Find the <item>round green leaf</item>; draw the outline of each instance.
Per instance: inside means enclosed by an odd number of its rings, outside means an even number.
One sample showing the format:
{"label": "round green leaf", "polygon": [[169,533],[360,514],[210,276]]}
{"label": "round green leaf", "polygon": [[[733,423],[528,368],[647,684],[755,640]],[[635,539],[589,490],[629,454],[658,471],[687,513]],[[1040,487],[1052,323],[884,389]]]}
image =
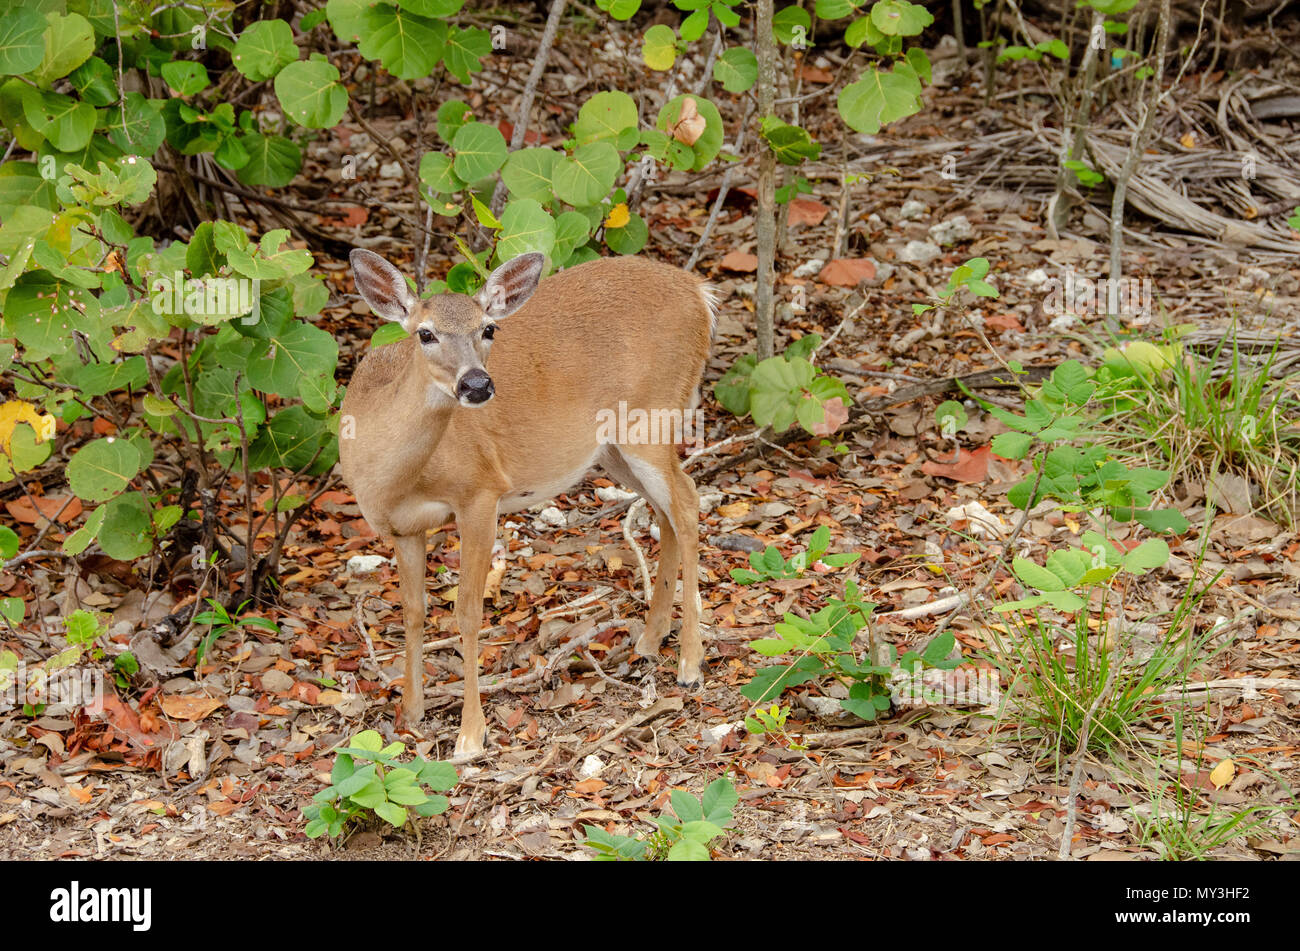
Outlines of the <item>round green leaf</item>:
{"label": "round green leaf", "polygon": [[44,51],[42,62],[31,74],[31,78],[39,85],[43,87],[66,75],[86,61],[94,51],[95,39],[91,24],[77,12],[65,15],[50,12],[47,16],[47,25],[43,39]]}
{"label": "round green leaf", "polygon": [[272,78],[284,67],[298,59],[298,50],[293,40],[292,27],[282,19],[259,20],[246,29],[235,44],[231,57],[234,65],[244,76],[255,82]]}
{"label": "round green leaf", "polygon": [[275,91],[287,116],[306,128],[329,128],[337,124],[347,107],[348,94],[339,81],[339,70],[331,64],[322,60],[306,60],[292,63],[284,67],[276,76],[274,82]]}
{"label": "round green leaf", "polygon": [[112,105],[117,99],[116,78],[112,68],[106,61],[99,57],[91,57],[70,73],[67,78],[82,100],[98,107]]}
{"label": "round green leaf", "polygon": [[728,92],[737,93],[745,92],[755,84],[758,72],[756,55],[745,47],[734,47],[725,51],[714,64],[713,78],[722,84]]}
{"label": "round green leaf", "polygon": [[46,137],[54,148],[64,152],[74,152],[85,147],[89,142],[94,130],[97,116],[93,106],[62,94],[50,92],[41,92],[31,87],[26,87],[22,100],[25,117],[32,127]]}
{"label": "round green leaf", "polygon": [[552,181],[555,197],[575,207],[591,206],[603,199],[613,186],[622,165],[618,151],[610,142],[601,141],[578,147],[571,158],[558,161],[552,177]]}
{"label": "round green leaf", "polygon": [[599,92],[586,101],[580,109],[573,131],[579,145],[604,140],[612,141],[621,149],[631,148],[636,143],[636,131],[639,119],[635,100],[627,93],[617,90]]}
{"label": "round green leaf", "polygon": [[237,172],[238,179],[245,184],[278,188],[289,184],[297,174],[302,164],[302,153],[297,145],[284,136],[250,133],[239,138],[249,157],[247,162]]}
{"label": "round green leaf", "polygon": [[501,216],[502,228],[496,250],[496,260],[500,263],[529,252],[539,252],[549,257],[554,249],[556,222],[534,199],[515,199],[508,203]]}
{"label": "round green leaf", "polygon": [[71,457],[67,471],[70,485],[74,493],[83,500],[94,502],[105,501],[121,493],[139,472],[141,467],[140,455],[135,446],[125,438],[105,437],[89,443]]}
{"label": "round green leaf", "polygon": [[447,24],[440,20],[431,19],[383,3],[373,5],[364,16],[359,51],[367,58],[380,61],[384,68],[399,78],[408,80],[429,76],[443,55],[448,33]]}
{"label": "round green leaf", "polygon": [[591,226],[586,216],[576,211],[567,211],[556,217],[555,234],[555,243],[552,253],[553,260],[558,263],[565,263],[575,250],[590,238]]}
{"label": "round green leaf", "polygon": [[[692,146],[687,146],[670,138],[669,142],[693,153],[694,161],[690,168],[697,171],[702,169],[717,156],[721,149],[724,135],[723,123],[718,109],[711,101],[700,96],[690,95],[695,101],[698,113],[706,119],[706,129]],[[680,118],[683,104],[688,95],[684,94],[676,97],[664,105],[656,119],[656,127],[660,130],[666,131],[674,126]]]}
{"label": "round green leaf", "polygon": [[921,106],[921,85],[914,71],[908,68],[887,72],[871,66],[858,81],[847,86],[840,93],[837,105],[841,116],[848,125],[856,131],[868,134],[877,134],[882,126],[918,112]]}
{"label": "round green leaf", "polygon": [[647,66],[658,71],[665,71],[671,68],[676,58],[677,52],[676,44],[677,38],[672,28],[662,24],[656,24],[647,29],[644,34],[643,51],[643,59]]}
{"label": "round green leaf", "polygon": [[556,162],[560,157],[558,153],[550,148],[522,148],[510,154],[502,169],[501,176],[513,198],[530,198],[540,202],[549,202],[552,197],[552,179]]}
{"label": "round green leaf", "polygon": [[102,509],[105,513],[98,537],[100,546],[109,557],[122,561],[129,561],[147,554],[152,546],[152,514],[148,502],[138,493],[133,492],[116,496]]}
{"label": "round green leaf", "polygon": [[449,195],[460,191],[466,184],[455,174],[451,157],[443,152],[425,152],[421,160],[418,172],[421,182],[434,192],[441,195]]}
{"label": "round green leaf", "polygon": [[637,214],[632,214],[626,225],[617,229],[606,227],[605,232],[605,240],[610,249],[619,254],[628,255],[638,253],[646,244],[648,237],[648,228],[644,220]]}
{"label": "round green leaf", "polygon": [[43,39],[47,24],[44,18],[28,6],[19,5],[11,8],[0,17],[0,74],[11,75],[25,75],[41,65],[45,50]]}
{"label": "round green leaf", "polygon": [[466,183],[477,183],[496,172],[507,159],[508,149],[504,137],[496,127],[480,122],[471,122],[462,126],[455,134],[452,144],[456,154],[453,161],[453,170]]}
{"label": "round green leaf", "polygon": [[211,84],[206,68],[200,63],[183,60],[178,60],[163,64],[161,68],[162,76],[169,86],[183,96],[195,95]]}
{"label": "round green leaf", "polygon": [[781,44],[792,45],[798,37],[806,44],[810,41],[811,17],[808,11],[796,6],[787,6],[774,14],[772,25],[772,33]]}
{"label": "round green leaf", "polygon": [[123,105],[110,110],[107,119],[107,128],[110,140],[123,151],[148,157],[153,155],[164,142],[166,134],[166,124],[159,111],[153,104],[159,101],[149,99],[139,92],[130,91],[126,95]]}

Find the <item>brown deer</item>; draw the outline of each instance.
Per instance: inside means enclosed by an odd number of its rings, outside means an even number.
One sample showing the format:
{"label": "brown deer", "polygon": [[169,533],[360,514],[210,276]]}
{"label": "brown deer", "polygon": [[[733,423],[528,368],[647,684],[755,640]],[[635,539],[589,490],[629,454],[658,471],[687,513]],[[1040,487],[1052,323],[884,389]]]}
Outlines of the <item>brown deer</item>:
{"label": "brown deer", "polygon": [[357,249],[350,256],[356,287],[378,316],[401,324],[410,337],[371,351],[356,369],[341,408],[340,455],[343,473],[366,520],[396,551],[406,640],[405,684],[399,723],[412,728],[423,718],[423,648],[427,535],[454,514],[461,538],[460,579],[455,613],[464,664],[464,702],[456,754],[482,752],[487,730],[478,690],[478,637],[498,515],[536,505],[573,487],[595,465],[646,499],[656,513],[661,545],[659,569],[643,634],[633,648],[640,655],[654,659],[671,625],[679,563],[684,583],[678,683],[699,685],[703,652],[698,619],[698,498],[694,484],[680,466],[672,440],[637,444],[612,442],[600,432],[601,413],[625,407],[684,413],[695,405],[711,338],[715,299],[708,284],[681,269],[639,258],[602,258],[560,272],[539,283],[546,261],[540,253],[524,254],[498,266],[475,296],[447,292],[420,301],[397,268],[373,252]]}

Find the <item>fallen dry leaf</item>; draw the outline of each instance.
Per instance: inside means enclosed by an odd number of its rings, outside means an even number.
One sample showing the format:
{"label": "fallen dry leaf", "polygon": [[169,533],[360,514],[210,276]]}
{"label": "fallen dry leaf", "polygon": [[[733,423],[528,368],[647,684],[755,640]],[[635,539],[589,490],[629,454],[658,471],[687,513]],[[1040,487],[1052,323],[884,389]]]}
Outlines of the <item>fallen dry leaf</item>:
{"label": "fallen dry leaf", "polygon": [[816,279],[821,283],[834,286],[856,287],[861,281],[874,279],[876,272],[875,263],[870,259],[865,258],[855,259],[841,259],[832,260],[824,266]]}
{"label": "fallen dry leaf", "polygon": [[720,263],[721,268],[732,271],[750,273],[757,271],[758,260],[755,254],[741,251],[731,251],[726,254]]}
{"label": "fallen dry leaf", "polygon": [[987,445],[974,450],[957,450],[949,461],[943,462],[928,461],[922,464],[921,470],[928,475],[946,478],[965,483],[976,483],[983,482],[987,476],[991,450]]}
{"label": "fallen dry leaf", "polygon": [[815,200],[800,198],[795,198],[790,202],[788,224],[792,226],[797,225],[815,226],[820,224],[829,212],[829,207]]}
{"label": "fallen dry leaf", "polygon": [[172,695],[159,697],[159,705],[166,714],[175,719],[190,721],[202,720],[224,704],[222,700],[202,696],[188,695]]}
{"label": "fallen dry leaf", "polygon": [[677,122],[670,127],[669,134],[676,140],[687,146],[693,146],[701,137],[707,126],[707,120],[699,113],[696,101],[690,97],[686,97],[682,102],[681,110]]}

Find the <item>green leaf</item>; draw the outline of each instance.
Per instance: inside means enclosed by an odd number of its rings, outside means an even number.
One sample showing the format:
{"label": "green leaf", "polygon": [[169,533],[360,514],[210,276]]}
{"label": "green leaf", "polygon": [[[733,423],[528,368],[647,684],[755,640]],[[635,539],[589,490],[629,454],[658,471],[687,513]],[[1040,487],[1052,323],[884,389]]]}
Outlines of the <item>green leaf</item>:
{"label": "green leaf", "polygon": [[683,790],[674,789],[670,794],[670,800],[673,811],[682,822],[701,821],[704,816],[701,802]]}
{"label": "green leaf", "polygon": [[920,82],[913,69],[900,64],[890,73],[874,67],[869,68],[858,81],[844,88],[839,95],[837,105],[842,118],[855,131],[870,134],[877,134],[883,125],[919,112],[922,106]]}
{"label": "green leaf", "polygon": [[479,122],[471,122],[464,125],[456,132],[452,143],[455,154],[453,165],[456,175],[468,183],[475,183],[487,178],[500,169],[508,156],[508,148],[502,133],[494,126]]}
{"label": "green leaf", "polygon": [[253,387],[266,392],[288,397],[299,396],[299,380],[324,372],[332,374],[338,359],[338,342],[332,334],[314,325],[295,320],[285,332],[259,342],[250,353],[248,363],[248,378]]}
{"label": "green leaf", "polygon": [[44,53],[41,63],[29,76],[40,86],[47,87],[55,80],[64,77],[88,60],[95,48],[95,37],[90,22],[76,12],[65,15],[49,12],[46,18],[47,24],[43,38]]}
{"label": "green leaf", "polygon": [[162,77],[172,89],[184,96],[196,95],[211,84],[206,67],[199,63],[185,60],[175,60],[164,64],[161,68]]}
{"label": "green leaf", "polygon": [[1148,539],[1130,551],[1123,557],[1123,567],[1130,572],[1140,573],[1163,566],[1169,561],[1170,551],[1166,542],[1161,539]]}
{"label": "green leaf", "polygon": [[691,147],[669,139],[670,147],[677,146],[694,154],[694,160],[684,168],[697,171],[702,169],[717,156],[722,147],[724,130],[720,114],[715,104],[701,96],[683,94],[672,99],[661,108],[656,120],[656,128],[665,132],[679,121],[685,99],[689,97],[695,101],[698,112],[706,121],[706,129]]}
{"label": "green leaf", "polygon": [[166,123],[156,106],[158,100],[150,100],[140,93],[132,91],[126,93],[123,105],[110,110],[106,119],[108,135],[113,144],[124,151],[148,157],[153,155],[166,139]]}
{"label": "green leaf", "polygon": [[364,751],[371,752],[379,752],[384,746],[383,740],[380,734],[374,730],[365,730],[353,737],[350,742],[350,745]]}
{"label": "green leaf", "polygon": [[1013,570],[1016,576],[1024,583],[1045,592],[1050,592],[1063,590],[1064,586],[1062,581],[1056,574],[1028,559],[1018,556],[1013,561]]}
{"label": "green leaf", "polygon": [[405,824],[407,816],[406,809],[394,803],[385,801],[375,804],[373,808],[376,815],[395,827],[400,827]]}
{"label": "green leaf", "polygon": [[507,204],[501,216],[501,231],[496,249],[496,261],[501,264],[521,254],[536,251],[550,257],[554,248],[556,222],[537,201],[530,199],[514,199]]}
{"label": "green leaf", "polygon": [[19,537],[12,529],[6,526],[0,526],[0,561],[11,559],[16,556],[18,551],[20,542]]}
{"label": "green leaf", "polygon": [[1007,432],[996,435],[991,443],[992,452],[1006,459],[1023,459],[1033,442],[1034,437],[1029,433]]}
{"label": "green leaf", "polygon": [[62,94],[50,92],[41,92],[31,87],[26,87],[22,100],[24,115],[33,128],[46,137],[54,148],[64,152],[75,152],[85,147],[90,141],[97,119],[95,107]]}
{"label": "green leaf", "polygon": [[707,847],[694,840],[683,838],[673,845],[669,850],[667,856],[667,861],[709,861],[709,852]]}
{"label": "green leaf", "polygon": [[655,24],[648,28],[644,34],[642,56],[646,66],[658,71],[665,71],[671,68],[677,56],[677,38],[672,28],[662,24]]}
{"label": "green leaf", "polygon": [[400,79],[411,80],[431,75],[443,55],[449,30],[446,22],[426,17],[382,3],[372,5],[365,15],[358,50],[368,59],[380,61],[384,68]]}
{"label": "green leaf", "polygon": [[257,20],[243,32],[234,46],[231,56],[233,65],[249,80],[258,82],[273,78],[282,68],[298,59],[298,49],[294,42],[292,28],[286,21],[278,19]]}
{"label": "green leaf", "polygon": [[454,766],[444,762],[426,762],[419,772],[419,778],[422,783],[437,791],[446,791],[454,788],[458,781],[458,775]]}
{"label": "green leaf", "polygon": [[0,17],[0,74],[11,75],[25,75],[41,65],[45,51],[43,38],[47,25],[46,20],[29,5],[14,5]]}
{"label": "green leaf", "polygon": [[303,406],[294,405],[280,411],[264,425],[250,448],[250,465],[259,469],[273,466],[295,471],[309,465],[329,432],[323,420],[311,416]]}
{"label": "green leaf", "polygon": [[466,122],[470,121],[471,110],[468,104],[461,100],[451,99],[443,103],[437,111],[436,116],[438,134],[446,144],[451,145],[455,134]]}
{"label": "green leaf", "polygon": [[612,188],[622,165],[618,150],[607,141],[599,141],[578,147],[571,158],[559,160],[556,164],[552,180],[555,197],[575,207],[593,206],[602,200]]}
{"label": "green leaf", "polygon": [[798,39],[806,45],[811,44],[811,17],[808,11],[796,6],[788,6],[774,13],[772,24],[772,31],[775,38],[784,45],[793,45]]}
{"label": "green leaf", "polygon": [[579,111],[573,130],[578,146],[598,141],[610,141],[622,150],[630,149],[636,144],[639,119],[635,100],[627,93],[617,90],[598,92],[585,102]]}
{"label": "green leaf", "polygon": [[487,30],[479,28],[463,28],[452,26],[448,34],[443,54],[444,67],[463,84],[468,85],[471,80],[471,74],[483,70],[482,59],[492,54],[491,36]]}
{"label": "green leaf", "polygon": [[552,181],[555,165],[561,156],[551,148],[523,148],[509,154],[501,171],[501,178],[506,185],[512,198],[531,199],[543,203],[552,201]]}
{"label": "green leaf", "polygon": [[621,228],[616,228],[605,227],[605,240],[610,249],[621,255],[630,255],[639,253],[644,247],[648,240],[648,226],[644,220],[639,214],[633,213],[626,224]]}
{"label": "green leaf", "polygon": [[743,47],[734,47],[725,51],[715,62],[713,70],[713,80],[720,82],[729,93],[740,93],[749,90],[754,84],[758,76],[757,58],[751,50]]}
{"label": "green leaf", "polygon": [[113,437],[103,437],[87,444],[71,457],[67,469],[70,486],[75,494],[83,500],[94,502],[106,501],[124,490],[141,469],[141,457],[135,446],[129,440]]}
{"label": "green leaf", "polygon": [[130,561],[146,554],[152,549],[152,531],[151,510],[147,501],[137,491],[115,496],[104,507],[105,515],[98,539],[100,547],[111,558],[121,561]]}
{"label": "green leaf", "polygon": [[555,244],[551,255],[555,262],[564,263],[578,247],[586,243],[590,236],[591,226],[586,216],[577,211],[567,211],[557,216],[555,224]]}
{"label": "green leaf", "polygon": [[723,825],[732,819],[732,813],[739,800],[739,796],[731,782],[725,778],[719,778],[711,783],[706,789],[702,797],[702,808],[705,820],[718,825]]}
{"label": "green leaf", "polygon": [[237,172],[238,180],[247,185],[281,188],[291,183],[302,166],[302,153],[298,146],[289,139],[278,135],[265,135],[258,133],[249,133],[240,137],[240,141],[248,156],[248,160]]}
{"label": "green leaf", "polygon": [[306,60],[292,63],[284,67],[275,77],[274,88],[285,114],[299,124],[309,128],[330,128],[337,124],[347,107],[348,94],[340,82],[338,69],[324,60]]}
{"label": "green leaf", "polygon": [[924,7],[902,0],[877,0],[872,7],[871,18],[873,25],[886,36],[914,36],[933,23],[935,18]]}

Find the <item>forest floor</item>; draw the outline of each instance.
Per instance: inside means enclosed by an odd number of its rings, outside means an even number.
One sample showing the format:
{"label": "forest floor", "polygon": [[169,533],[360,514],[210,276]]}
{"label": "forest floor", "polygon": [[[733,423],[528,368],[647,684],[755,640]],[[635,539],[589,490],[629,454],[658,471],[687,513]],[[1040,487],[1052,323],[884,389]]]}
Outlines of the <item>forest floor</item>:
{"label": "forest floor", "polygon": [[[368,825],[339,843],[305,838],[301,811],[327,783],[334,748],[367,727],[391,736],[403,647],[395,566],[353,576],[344,567],[354,554],[393,555],[366,526],[346,489],[326,493],[289,541],[280,606],[260,612],[280,626],[281,637],[253,628],[218,640],[199,673],[180,674],[147,693],[109,697],[104,715],[0,713],[0,856],[115,858],[584,858],[582,825],[646,832],[674,788],[697,794],[725,773],[740,792],[731,833],[715,842],[714,858],[1053,858],[1064,828],[1071,763],[996,706],[900,706],[874,724],[815,713],[821,682],[791,692],[788,731],[805,749],[744,730],[751,704],[738,691],[765,661],[749,647],[788,612],[808,615],[855,577],[878,610],[872,636],[904,650],[922,647],[945,625],[970,666],[984,666],[1002,619],[986,607],[1016,595],[1005,569],[971,610],[925,613],[928,603],[979,587],[1019,516],[1005,496],[1028,466],[989,455],[987,442],[1004,427],[976,409],[955,443],[933,421],[940,395],[898,403],[849,433],[839,455],[813,438],[774,447],[701,483],[701,573],[708,675],[700,693],[676,687],[673,636],[656,665],[628,654],[644,609],[637,559],[622,531],[623,513],[598,500],[599,474],[555,502],[565,527],[544,523],[535,510],[503,518],[482,651],[490,755],[463,766],[449,812],[412,830]],[[1101,204],[1077,207],[1066,232],[1050,239],[1041,225],[1042,190],[1028,187],[1011,159],[980,151],[979,141],[1031,133],[1043,102],[1013,93],[986,109],[971,77],[927,92],[927,110],[858,145],[878,177],[854,190],[846,210],[847,251],[830,255],[841,213],[838,176],[821,179],[793,205],[779,284],[778,350],[804,333],[837,334],[817,362],[843,378],[858,402],[889,395],[899,386],[1019,363],[1050,367],[1072,358],[1095,364],[1105,337],[1095,311],[1061,315],[1044,308],[1047,282],[1071,270],[1094,280],[1106,276]],[[1126,587],[1122,609],[1130,623],[1167,619],[1190,586],[1204,589],[1191,625],[1200,634],[1222,625],[1191,681],[1242,680],[1194,703],[1186,723],[1169,710],[1139,725],[1140,737],[1084,762],[1072,855],[1090,860],[1156,859],[1164,846],[1144,829],[1172,769],[1199,818],[1279,805],[1260,826],[1209,849],[1215,858],[1300,858],[1295,792],[1300,775],[1300,535],[1252,505],[1247,485],[1226,476],[1213,484],[1179,478],[1167,498],[1194,526],[1171,543],[1171,561]],[[1300,344],[1296,258],[1189,235],[1131,210],[1125,270],[1152,280],[1154,306],[1129,324],[1191,324],[1212,335],[1234,323]],[[719,287],[722,308],[704,390],[710,442],[750,430],[711,399],[711,386],[753,341],[752,197],[734,186],[697,270]],[[655,257],[684,264],[705,225],[717,175],[654,182],[641,199]],[[748,563],[736,535],[799,551],[819,524],[832,529],[832,551],[862,553],[857,565],[794,579],[742,587],[729,572]],[[425,651],[431,708],[417,736],[397,736],[430,757],[448,757],[459,724],[459,700],[440,687],[460,680],[460,659],[449,643]],[[170,612],[179,598],[104,571],[78,580],[72,596],[134,628]],[[376,321],[351,294],[346,262],[317,254],[336,295],[319,321],[342,341],[345,381]],[[341,239],[402,258],[403,212],[348,195],[356,213],[327,222]],[[1000,298],[921,317],[911,313],[966,258],[989,258]],[[626,619],[543,682],[516,692],[491,689],[492,680],[523,673],[566,640],[610,618]],[[1018,544],[1031,557],[1079,539],[1080,524],[1051,507],[1028,518]],[[433,563],[452,570],[430,581],[430,639],[450,637],[457,551],[454,534]],[[368,150],[368,133],[353,128],[350,142],[317,141],[304,176],[341,195],[334,155]],[[383,153],[360,173],[368,194],[396,201],[401,185]],[[417,142],[415,121],[379,107],[370,115],[374,134]],[[829,96],[806,105],[803,122],[819,140],[836,120]],[[659,550],[642,522],[634,534],[652,568]],[[970,520],[975,502],[1001,520],[991,533]],[[951,141],[966,159],[946,166],[934,142]],[[62,576],[49,574],[44,598],[65,598]],[[1209,774],[1225,758],[1237,764],[1230,782]],[[829,72],[813,64],[804,73],[810,89]],[[985,155],[983,172],[970,172],[970,154]],[[695,474],[727,457],[697,459]],[[743,166],[733,185],[752,188]]]}

